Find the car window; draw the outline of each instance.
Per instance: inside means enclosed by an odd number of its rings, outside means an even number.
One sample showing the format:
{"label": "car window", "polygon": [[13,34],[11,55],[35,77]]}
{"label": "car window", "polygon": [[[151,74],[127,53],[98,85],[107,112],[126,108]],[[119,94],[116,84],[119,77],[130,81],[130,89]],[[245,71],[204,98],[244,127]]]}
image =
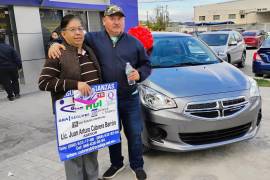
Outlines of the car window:
{"label": "car window", "polygon": [[270,39],[266,39],[263,43],[261,47],[262,48],[270,48]]}
{"label": "car window", "polygon": [[169,67],[182,66],[197,65],[217,63],[220,62],[214,54],[210,51],[208,47],[199,40],[193,37],[178,36],[174,37],[155,37],[153,50],[151,54],[151,63],[153,67]]}
{"label": "car window", "polygon": [[223,46],[227,44],[228,38],[228,34],[201,34],[200,37],[204,42],[210,46]]}
{"label": "car window", "polygon": [[229,44],[230,44],[236,41],[235,37],[232,35],[230,35],[229,38]]}
{"label": "car window", "polygon": [[256,36],[256,32],[245,31],[244,33],[243,31],[243,36]]}
{"label": "car window", "polygon": [[234,32],[234,35],[237,42],[241,42],[242,40],[242,35],[241,37],[240,33],[236,32]]}
{"label": "car window", "polygon": [[197,45],[192,41],[188,41],[187,43],[187,47],[190,53],[194,55],[197,54],[205,54],[205,53],[201,47]]}

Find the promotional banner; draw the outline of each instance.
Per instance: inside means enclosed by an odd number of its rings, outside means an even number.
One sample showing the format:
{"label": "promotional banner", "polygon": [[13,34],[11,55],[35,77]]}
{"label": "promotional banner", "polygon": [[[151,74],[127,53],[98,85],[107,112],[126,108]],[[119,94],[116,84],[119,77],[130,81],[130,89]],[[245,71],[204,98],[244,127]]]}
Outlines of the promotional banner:
{"label": "promotional banner", "polygon": [[108,84],[100,84],[91,86],[92,91],[89,97],[81,96],[80,91],[68,91],[63,99],[58,100],[55,105],[56,109],[56,123],[59,157],[63,161],[77,157],[100,149],[120,142],[119,124],[117,106],[117,83],[110,83]]}

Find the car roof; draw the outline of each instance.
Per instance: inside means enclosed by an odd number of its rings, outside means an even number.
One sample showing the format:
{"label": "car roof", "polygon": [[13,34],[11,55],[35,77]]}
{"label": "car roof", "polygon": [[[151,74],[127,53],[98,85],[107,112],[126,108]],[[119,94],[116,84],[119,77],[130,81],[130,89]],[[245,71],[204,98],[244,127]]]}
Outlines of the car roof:
{"label": "car roof", "polygon": [[247,31],[243,31],[246,32],[260,32],[260,30],[245,30]]}
{"label": "car roof", "polygon": [[235,31],[211,31],[202,33],[200,34],[229,34],[233,32],[237,32]]}
{"label": "car roof", "polygon": [[155,37],[173,37],[177,36],[188,37],[193,37],[191,35],[183,33],[177,32],[152,32],[152,35]]}

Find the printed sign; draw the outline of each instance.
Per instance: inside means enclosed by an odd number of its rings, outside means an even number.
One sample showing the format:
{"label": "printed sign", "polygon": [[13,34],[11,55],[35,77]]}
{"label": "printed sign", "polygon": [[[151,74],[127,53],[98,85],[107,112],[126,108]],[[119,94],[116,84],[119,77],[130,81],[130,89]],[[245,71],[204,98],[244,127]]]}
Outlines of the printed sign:
{"label": "printed sign", "polygon": [[55,105],[56,109],[56,123],[59,157],[63,161],[77,157],[100,149],[120,142],[119,124],[117,106],[117,83],[110,83],[108,84],[91,85],[92,91],[90,96],[85,97],[80,95],[80,91],[68,91],[63,99],[58,100]]}

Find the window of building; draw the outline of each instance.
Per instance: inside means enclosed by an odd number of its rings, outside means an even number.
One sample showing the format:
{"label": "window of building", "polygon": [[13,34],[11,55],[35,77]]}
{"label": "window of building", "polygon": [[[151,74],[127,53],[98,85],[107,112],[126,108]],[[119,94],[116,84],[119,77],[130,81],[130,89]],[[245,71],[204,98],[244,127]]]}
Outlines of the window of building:
{"label": "window of building", "polygon": [[64,10],[64,16],[70,14],[80,17],[83,23],[83,25],[86,31],[88,31],[88,25],[87,21],[88,23],[87,16],[87,12],[85,11],[78,11],[68,10]]}
{"label": "window of building", "polygon": [[236,14],[229,14],[228,18],[231,19],[236,19]]}
{"label": "window of building", "polygon": [[245,17],[244,13],[243,15],[242,13],[240,16],[241,19],[244,19]]}
{"label": "window of building", "polygon": [[205,21],[205,16],[199,16],[199,21]]}
{"label": "window of building", "polygon": [[213,20],[220,20],[220,15],[213,15]]}
{"label": "window of building", "polygon": [[60,33],[60,23],[63,16],[63,14],[62,10],[46,9],[40,9],[40,16],[42,29],[44,48],[45,48],[45,52],[47,52],[47,46],[50,39],[51,32],[56,31],[59,33]]}
{"label": "window of building", "polygon": [[12,30],[11,31],[11,26],[9,12],[7,8],[0,8],[0,33],[4,34],[5,36],[5,43],[7,44],[11,44],[9,45],[14,46]]}

